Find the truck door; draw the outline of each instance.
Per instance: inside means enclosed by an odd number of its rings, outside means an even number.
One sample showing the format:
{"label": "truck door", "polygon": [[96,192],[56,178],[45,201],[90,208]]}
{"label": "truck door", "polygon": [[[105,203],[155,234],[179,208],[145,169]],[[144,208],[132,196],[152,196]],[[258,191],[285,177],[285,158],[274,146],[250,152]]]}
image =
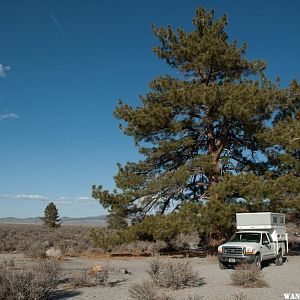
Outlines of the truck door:
{"label": "truck door", "polygon": [[262,236],[262,259],[265,260],[271,259],[274,258],[275,252],[275,247],[274,243],[270,241],[266,233],[263,233]]}
{"label": "truck door", "polygon": [[270,260],[271,258],[275,258],[277,255],[278,250],[277,249],[277,243],[274,242],[271,235],[268,232],[267,235],[271,245],[271,249],[270,249],[272,254],[270,258],[269,256]]}

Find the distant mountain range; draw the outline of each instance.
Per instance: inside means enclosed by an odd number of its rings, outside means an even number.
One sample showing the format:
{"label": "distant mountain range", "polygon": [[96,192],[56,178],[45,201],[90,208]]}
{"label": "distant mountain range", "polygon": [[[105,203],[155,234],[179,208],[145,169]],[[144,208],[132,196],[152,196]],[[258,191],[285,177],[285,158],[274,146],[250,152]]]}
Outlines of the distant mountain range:
{"label": "distant mountain range", "polygon": [[[62,217],[61,220],[63,225],[89,225],[93,226],[98,225],[105,225],[106,223],[106,216],[99,216],[95,217],[91,217],[77,218]],[[7,217],[5,218],[0,218],[0,224],[43,224],[43,222],[40,217],[22,218]]]}

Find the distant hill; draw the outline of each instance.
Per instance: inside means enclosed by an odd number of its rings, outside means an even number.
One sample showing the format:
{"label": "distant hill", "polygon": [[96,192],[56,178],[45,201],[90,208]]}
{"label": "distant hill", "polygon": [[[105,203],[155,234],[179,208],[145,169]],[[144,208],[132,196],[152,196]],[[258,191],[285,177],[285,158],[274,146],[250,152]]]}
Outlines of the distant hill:
{"label": "distant hill", "polygon": [[[98,216],[96,217],[92,217],[76,218],[62,217],[61,220],[63,225],[83,225],[90,226],[88,225],[95,226],[106,225],[106,216]],[[23,218],[5,217],[7,218],[0,218],[0,224],[43,224],[43,222],[39,217]]]}

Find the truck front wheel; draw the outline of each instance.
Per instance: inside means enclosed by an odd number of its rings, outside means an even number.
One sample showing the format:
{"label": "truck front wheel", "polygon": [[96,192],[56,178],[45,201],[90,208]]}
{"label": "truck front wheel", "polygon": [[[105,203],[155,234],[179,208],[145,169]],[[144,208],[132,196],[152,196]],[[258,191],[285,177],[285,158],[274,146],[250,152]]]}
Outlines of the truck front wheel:
{"label": "truck front wheel", "polygon": [[219,263],[219,268],[222,270],[228,269],[226,268],[228,267],[224,264],[220,262]]}
{"label": "truck front wheel", "polygon": [[283,260],[282,251],[281,249],[278,253],[277,257],[275,258],[275,262],[276,266],[281,266],[283,264]]}
{"label": "truck front wheel", "polygon": [[253,263],[253,264],[257,269],[261,270],[261,259],[260,255],[256,255],[255,259]]}

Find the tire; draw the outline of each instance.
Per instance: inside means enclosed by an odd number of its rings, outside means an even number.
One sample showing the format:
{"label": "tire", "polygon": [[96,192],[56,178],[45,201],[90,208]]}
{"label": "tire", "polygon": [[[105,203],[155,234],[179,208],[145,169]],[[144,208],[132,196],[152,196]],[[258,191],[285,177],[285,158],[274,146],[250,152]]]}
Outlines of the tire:
{"label": "tire", "polygon": [[283,262],[282,250],[280,250],[277,256],[277,258],[276,256],[274,263],[275,261],[276,266],[280,266],[284,263]]}
{"label": "tire", "polygon": [[261,262],[261,256],[260,255],[256,255],[255,259],[253,263],[254,266],[259,270],[261,270],[262,267]]}
{"label": "tire", "polygon": [[219,263],[219,268],[222,270],[228,269],[226,268],[228,267],[224,264],[220,262]]}

